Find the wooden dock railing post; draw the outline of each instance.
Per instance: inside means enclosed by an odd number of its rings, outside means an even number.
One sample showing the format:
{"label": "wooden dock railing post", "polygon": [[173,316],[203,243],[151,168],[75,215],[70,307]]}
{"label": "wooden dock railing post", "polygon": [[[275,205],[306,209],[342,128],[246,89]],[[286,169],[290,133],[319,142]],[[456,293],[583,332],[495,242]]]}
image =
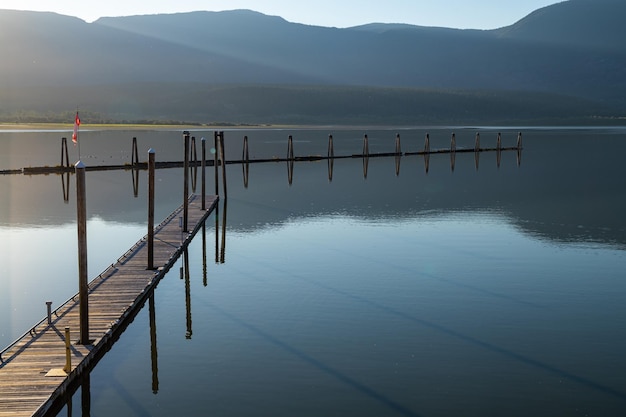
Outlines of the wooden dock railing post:
{"label": "wooden dock railing post", "polygon": [[148,235],[147,233],[148,262],[147,269],[154,269],[154,222],[155,200],[155,152],[151,147],[148,152],[148,205]]}
{"label": "wooden dock railing post", "polygon": [[201,165],[201,193],[202,199],[201,206],[201,210],[206,210],[206,182],[205,184],[206,176],[205,172],[206,168],[206,140],[203,136],[201,139],[201,158],[202,156]]}
{"label": "wooden dock railing post", "polygon": [[77,213],[78,235],[78,253],[79,275],[79,305],[80,327],[80,334],[79,343],[85,345],[90,343],[89,338],[89,319],[88,296],[88,279],[87,256],[87,226],[86,203],[86,192],[85,177],[86,167],[80,160],[75,164],[77,196]]}
{"label": "wooden dock railing post", "polygon": [[184,141],[184,174],[183,207],[183,217],[182,232],[188,232],[188,210],[189,188],[189,145],[190,135],[188,131],[183,131]]}

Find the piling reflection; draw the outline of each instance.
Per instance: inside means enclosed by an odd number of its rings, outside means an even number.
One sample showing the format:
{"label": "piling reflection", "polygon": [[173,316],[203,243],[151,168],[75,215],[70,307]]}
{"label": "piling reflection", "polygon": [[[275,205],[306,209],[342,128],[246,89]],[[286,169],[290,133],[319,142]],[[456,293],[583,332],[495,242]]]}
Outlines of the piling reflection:
{"label": "piling reflection", "polygon": [[135,198],[137,198],[139,193],[139,169],[136,168],[132,168],[131,171],[133,187],[133,194]]}
{"label": "piling reflection", "polygon": [[294,165],[294,161],[295,160],[291,159],[287,161],[288,181],[289,186],[291,186],[293,183],[293,177]]}
{"label": "piling reflection", "polygon": [[223,209],[222,230],[221,236],[220,259],[220,263],[225,263],[226,232],[227,218],[227,200],[226,197],[223,201],[223,205],[224,205]]}
{"label": "piling reflection", "polygon": [[203,272],[203,287],[207,287],[208,283],[207,276],[207,260],[206,237],[206,222],[203,222],[202,227],[202,258],[203,264],[202,268]]}
{"label": "piling reflection", "polygon": [[149,298],[149,315],[150,331],[151,353],[152,386],[152,393],[157,394],[159,389],[158,370],[158,356],[157,345],[156,322],[155,304],[154,295],[154,291]]}
{"label": "piling reflection", "polygon": [[474,153],[475,165],[476,170],[477,172],[479,168],[480,152],[481,151],[475,151]]}
{"label": "piling reflection", "polygon": [[247,190],[249,183],[249,168],[250,164],[246,162],[242,164],[243,174],[243,178],[244,188],[246,188]]}
{"label": "piling reflection", "polygon": [[184,249],[183,256],[184,270],[185,292],[186,318],[186,328],[185,339],[191,339],[193,334],[192,327],[191,304],[190,274],[189,267],[189,257],[187,248]]}
{"label": "piling reflection", "polygon": [[364,179],[367,179],[369,162],[369,158],[368,156],[364,156],[363,159],[363,173]]}
{"label": "piling reflection", "polygon": [[69,203],[70,187],[70,172],[60,174],[62,187],[63,200],[65,203]]}
{"label": "piling reflection", "polygon": [[329,182],[332,182],[333,177],[334,159],[330,158],[327,160],[328,174],[328,178]]}

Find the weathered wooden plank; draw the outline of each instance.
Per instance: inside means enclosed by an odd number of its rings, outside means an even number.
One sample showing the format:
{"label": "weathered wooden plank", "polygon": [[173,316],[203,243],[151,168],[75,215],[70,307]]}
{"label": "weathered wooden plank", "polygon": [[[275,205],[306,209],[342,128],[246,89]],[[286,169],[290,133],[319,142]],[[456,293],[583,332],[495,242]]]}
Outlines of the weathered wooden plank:
{"label": "weathered wooden plank", "polygon": [[207,210],[202,210],[199,196],[190,197],[188,223],[190,233],[181,234],[178,217],[182,207],[173,212],[167,219],[155,228],[154,264],[159,270],[147,270],[147,246],[144,240],[139,241],[101,274],[89,283],[89,303],[90,337],[96,340],[89,346],[76,345],[73,341],[70,349],[72,369],[67,377],[45,377],[50,369],[59,369],[65,367],[65,326],[76,330],[70,335],[73,340],[78,339],[79,316],[77,296],[58,308],[52,318],[52,324],[42,323],[35,327],[32,332],[2,352],[0,364],[0,417],[42,416],[79,376],[82,370],[89,368],[112,344],[145,301],[158,282],[173,265],[202,223],[213,210],[218,201],[216,196],[207,197],[206,204]]}

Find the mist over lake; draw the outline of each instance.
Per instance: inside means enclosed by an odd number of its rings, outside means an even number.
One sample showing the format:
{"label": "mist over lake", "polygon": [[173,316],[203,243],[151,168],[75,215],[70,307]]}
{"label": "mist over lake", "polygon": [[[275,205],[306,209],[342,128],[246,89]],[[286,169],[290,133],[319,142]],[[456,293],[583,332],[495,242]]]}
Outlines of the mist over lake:
{"label": "mist over lake", "polygon": [[[626,172],[621,159],[626,147],[624,128],[572,128],[476,127],[414,128],[328,127],[305,129],[226,129],[226,160],[241,160],[243,136],[249,136],[250,158],[287,157],[287,137],[292,134],[295,156],[327,155],[328,135],[333,134],[335,155],[361,154],[364,135],[368,134],[370,152],[393,152],[396,134],[400,134],[403,153],[423,150],[426,132],[434,149],[448,148],[454,131],[458,149],[473,149],[477,131],[483,147],[494,147],[500,131],[504,146],[515,146],[518,132],[523,134],[523,151],[467,153],[374,158],[292,163],[278,162],[227,165],[228,198],[221,197],[219,209],[189,246],[189,283],[180,275],[180,260],[154,291],[153,327],[157,342],[151,346],[150,310],[147,304],[89,376],[89,410],[92,415],[412,415],[621,415],[626,408],[626,313],[623,301],[626,236]],[[13,174],[0,176],[0,230],[0,258],[4,271],[0,279],[0,347],[6,346],[45,316],[45,300],[58,305],[77,292],[75,177]],[[94,278],[146,233],[147,172],[128,170],[87,172],[89,277]],[[181,130],[83,130],[80,136],[80,159],[88,166],[131,163],[131,137],[138,137],[140,160],[145,161],[150,147],[162,162],[183,159]],[[72,132],[0,132],[0,170],[60,164],[60,138]],[[182,168],[157,169],[156,216],[159,221],[182,204]],[[72,401],[72,413],[87,415],[80,387]],[[205,136],[211,154],[213,130],[191,130],[198,141]],[[208,190],[213,193],[213,169],[207,170]],[[70,146],[70,161],[78,160],[78,149]]]}

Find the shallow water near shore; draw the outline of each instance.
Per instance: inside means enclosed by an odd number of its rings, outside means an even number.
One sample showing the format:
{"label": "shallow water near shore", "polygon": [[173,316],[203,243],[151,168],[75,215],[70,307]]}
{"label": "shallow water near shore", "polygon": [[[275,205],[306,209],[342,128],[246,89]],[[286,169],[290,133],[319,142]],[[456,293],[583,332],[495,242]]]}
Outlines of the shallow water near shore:
{"label": "shallow water near shore", "polygon": [[[190,271],[181,271],[180,261],[156,288],[153,308],[146,304],[119,340],[89,374],[87,404],[81,387],[59,415],[117,415],[390,415],[426,416],[469,415],[620,415],[626,408],[626,308],[623,303],[626,236],[626,169],[620,159],[626,147],[626,129],[593,129],[455,128],[457,147],[473,148],[475,132],[480,132],[483,146],[494,146],[498,130],[503,132],[503,146],[513,146],[520,129],[524,135],[523,153],[503,152],[499,164],[495,152],[448,155],[392,157],[311,162],[281,163],[251,164],[247,173],[239,164],[227,165],[228,197],[221,200],[219,209],[189,246]],[[0,175],[0,190],[7,198],[0,206],[1,259],[4,266],[0,299],[0,345],[5,346],[43,317],[48,298],[58,305],[77,291],[76,235],[73,175],[67,203],[64,199],[62,176]],[[87,172],[89,276],[94,277],[145,234],[146,180],[141,175],[137,187],[131,171]],[[371,152],[393,152],[396,132],[401,134],[403,152],[422,150],[426,131],[434,148],[449,147],[452,129],[279,130],[225,130],[227,159],[240,159],[243,135],[249,136],[251,158],[286,157],[288,135],[293,135],[295,155],[326,155],[328,134],[333,134],[336,155],[360,154],[367,133]],[[158,160],[181,160],[181,132],[163,130],[140,132],[84,132],[81,155],[86,164],[130,162],[131,138],[137,136],[142,149],[155,148]],[[61,146],[58,132],[38,133],[0,133],[16,152],[3,155],[0,169],[55,164]],[[182,168],[157,171],[157,219],[163,218],[182,203]],[[198,139],[204,136],[212,143],[213,131],[191,131]],[[34,142],[44,147],[45,153],[26,153]],[[213,192],[213,171],[209,171],[209,192]]]}

